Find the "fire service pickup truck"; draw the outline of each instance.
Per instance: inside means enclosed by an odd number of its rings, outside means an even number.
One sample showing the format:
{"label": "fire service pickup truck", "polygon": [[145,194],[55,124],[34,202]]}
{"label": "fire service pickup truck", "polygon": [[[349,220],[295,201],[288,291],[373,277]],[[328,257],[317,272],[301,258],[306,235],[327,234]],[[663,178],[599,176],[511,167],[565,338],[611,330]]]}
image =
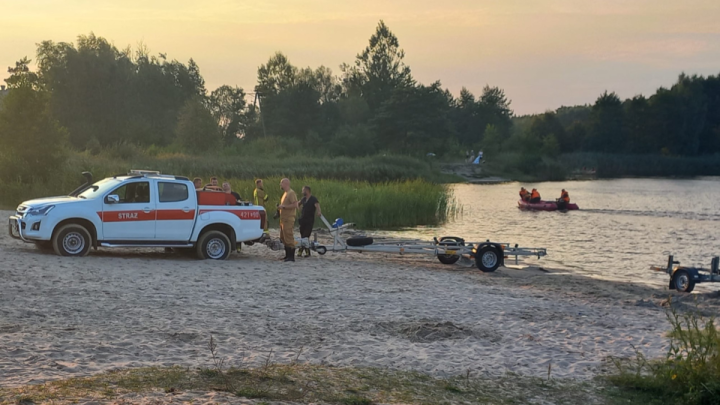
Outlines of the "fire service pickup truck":
{"label": "fire service pickup truck", "polygon": [[236,201],[231,194],[214,191],[196,191],[189,178],[161,174],[155,171],[132,171],[128,174],[115,176],[93,183],[91,173],[82,173],[88,181],[68,196],[44,198],[23,202],[9,219],[9,236],[37,245],[40,249],[53,250],[60,256],[86,256],[91,248],[106,247],[154,247],[194,249],[199,259],[225,260],[242,243],[250,244],[265,238],[263,230],[267,214],[262,207]]}

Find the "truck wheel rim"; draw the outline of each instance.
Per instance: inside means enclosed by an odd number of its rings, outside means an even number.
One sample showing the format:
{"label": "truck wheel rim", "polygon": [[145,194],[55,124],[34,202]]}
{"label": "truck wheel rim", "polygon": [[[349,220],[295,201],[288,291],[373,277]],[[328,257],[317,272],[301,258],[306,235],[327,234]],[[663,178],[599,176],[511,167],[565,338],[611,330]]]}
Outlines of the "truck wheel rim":
{"label": "truck wheel rim", "polygon": [[207,253],[208,257],[212,259],[216,259],[221,258],[224,254],[226,250],[225,245],[222,240],[218,239],[213,239],[208,242],[207,249]]}
{"label": "truck wheel rim", "polygon": [[482,263],[485,267],[490,268],[494,267],[497,262],[497,257],[495,253],[493,252],[487,252],[482,255],[481,260]]}
{"label": "truck wheel rim", "polygon": [[678,277],[676,283],[677,287],[681,290],[685,290],[689,284],[689,280],[687,275],[683,274],[679,276]]}
{"label": "truck wheel rim", "polygon": [[70,232],[64,236],[62,243],[63,248],[67,253],[72,254],[79,254],[85,247],[85,241],[84,237],[80,234],[76,232]]}

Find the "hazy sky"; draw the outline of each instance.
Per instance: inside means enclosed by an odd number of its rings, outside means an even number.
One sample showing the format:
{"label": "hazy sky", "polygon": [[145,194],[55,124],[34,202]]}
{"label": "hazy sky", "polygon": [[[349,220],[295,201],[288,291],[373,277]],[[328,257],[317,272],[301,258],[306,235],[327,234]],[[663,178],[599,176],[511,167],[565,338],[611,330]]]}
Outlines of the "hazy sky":
{"label": "hazy sky", "polygon": [[283,51],[297,67],[327,65],[337,73],[342,62],[350,63],[365,46],[378,21],[382,18],[398,37],[415,78],[426,85],[438,79],[456,95],[463,85],[478,95],[485,83],[505,89],[517,114],[536,113],[566,105],[590,103],[604,90],[616,91],[621,97],[653,93],[658,86],[671,86],[679,73],[720,74],[720,0],[366,0],[214,0],[210,1],[178,0],[0,0],[0,67],[9,66],[25,55],[34,59],[35,44],[43,40],[74,42],[77,35],[93,32],[110,40],[120,48],[144,42],[152,53],[162,52],[185,63],[191,56],[199,64],[209,90],[223,84],[239,85],[249,91],[255,86],[257,67],[276,51]]}

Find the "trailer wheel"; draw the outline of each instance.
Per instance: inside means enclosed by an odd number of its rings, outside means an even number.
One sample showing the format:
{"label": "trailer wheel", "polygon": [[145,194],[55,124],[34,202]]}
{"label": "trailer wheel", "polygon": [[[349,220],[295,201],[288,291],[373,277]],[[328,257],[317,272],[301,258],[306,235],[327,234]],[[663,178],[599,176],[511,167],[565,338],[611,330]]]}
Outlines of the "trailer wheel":
{"label": "trailer wheel", "polygon": [[318,254],[321,255],[325,255],[327,252],[327,248],[324,246],[320,246],[315,249]]}
{"label": "trailer wheel", "polygon": [[501,256],[495,248],[491,246],[484,246],[476,253],[475,258],[478,269],[484,272],[493,272],[499,267],[501,260]]}
{"label": "trailer wheel", "polygon": [[684,270],[678,270],[675,274],[673,279],[673,283],[675,288],[678,292],[682,292],[689,293],[693,291],[695,286],[695,282],[691,278],[688,272]]}
{"label": "trailer wheel", "polygon": [[201,235],[198,241],[196,249],[197,257],[202,260],[203,259],[224,260],[228,258],[231,252],[231,242],[227,235],[219,231],[211,230]]}
{"label": "trailer wheel", "polygon": [[373,244],[374,241],[372,237],[365,237],[355,236],[357,237],[352,237],[346,240],[346,244],[349,246],[357,247],[361,246],[365,246]]}
{"label": "trailer wheel", "polygon": [[[438,243],[439,246],[448,247],[460,247],[465,246],[464,239],[458,237],[450,236],[441,237]],[[460,255],[447,254],[437,255],[439,261],[443,264],[450,265],[456,263],[460,259]]]}
{"label": "trailer wheel", "polygon": [[449,255],[446,254],[442,255],[438,255],[437,257],[438,259],[442,264],[451,265],[455,263],[460,259],[460,255]]}
{"label": "trailer wheel", "polygon": [[440,242],[453,242],[461,246],[464,246],[465,242],[463,238],[451,236],[447,236],[445,237],[441,237],[439,241]]}

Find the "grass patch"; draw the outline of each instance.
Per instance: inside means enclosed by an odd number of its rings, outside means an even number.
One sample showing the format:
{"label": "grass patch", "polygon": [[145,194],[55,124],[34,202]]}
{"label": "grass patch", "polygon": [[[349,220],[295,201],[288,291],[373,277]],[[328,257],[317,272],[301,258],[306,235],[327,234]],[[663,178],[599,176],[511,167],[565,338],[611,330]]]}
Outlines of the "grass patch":
{"label": "grass patch", "polygon": [[[222,373],[176,367],[166,368],[151,367],[110,372],[87,378],[78,378],[10,389],[0,389],[0,404],[16,404],[21,400],[34,403],[48,402],[67,403],[89,399],[120,399],[127,394],[168,395],[188,391],[226,391],[238,396],[271,401],[317,402],[344,405],[367,405],[377,403],[418,404],[422,405],[487,403],[500,404],[522,404],[540,400],[568,404],[584,403],[588,404],[603,403],[599,389],[591,384],[557,380],[548,381],[514,375],[498,378],[478,378],[463,376],[446,379],[434,378],[421,373],[370,368],[340,368],[312,365],[291,364],[287,365],[271,365],[254,369],[229,369]],[[227,378],[231,379],[232,391],[226,390]]]}
{"label": "grass patch", "polygon": [[616,385],[622,393],[628,393],[635,397],[645,399],[650,403],[720,404],[720,334],[714,317],[704,317],[696,312],[680,313],[671,307],[667,315],[672,330],[667,334],[670,339],[670,347],[664,359],[658,360],[649,360],[638,350],[635,359],[612,359],[619,372],[615,375],[608,377],[609,381]]}

